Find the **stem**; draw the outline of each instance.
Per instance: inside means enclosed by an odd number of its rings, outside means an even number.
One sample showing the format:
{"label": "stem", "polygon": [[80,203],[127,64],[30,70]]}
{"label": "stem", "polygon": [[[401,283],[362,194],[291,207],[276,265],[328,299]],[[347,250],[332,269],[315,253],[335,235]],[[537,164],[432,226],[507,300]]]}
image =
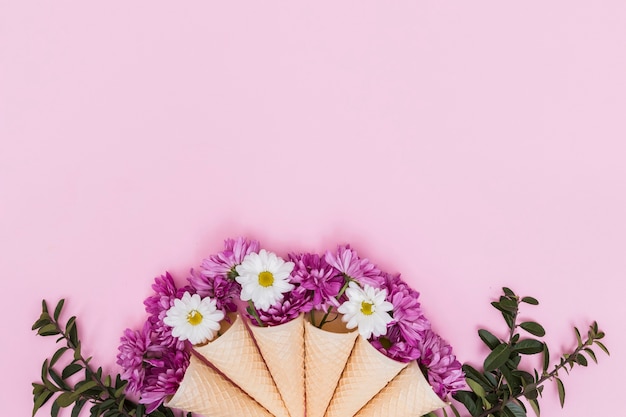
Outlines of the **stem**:
{"label": "stem", "polygon": [[[344,274],[344,280],[345,280],[344,284],[335,298],[336,298],[337,301],[343,294],[346,290],[350,282],[352,281],[350,277],[349,277]],[[323,317],[320,323],[317,327],[321,329],[323,325],[327,322],[327,319],[333,308],[332,304],[326,313]]]}
{"label": "stem", "polygon": [[249,311],[255,319],[260,327],[264,327],[264,325],[260,318],[256,309],[251,299],[248,301],[249,307]]}

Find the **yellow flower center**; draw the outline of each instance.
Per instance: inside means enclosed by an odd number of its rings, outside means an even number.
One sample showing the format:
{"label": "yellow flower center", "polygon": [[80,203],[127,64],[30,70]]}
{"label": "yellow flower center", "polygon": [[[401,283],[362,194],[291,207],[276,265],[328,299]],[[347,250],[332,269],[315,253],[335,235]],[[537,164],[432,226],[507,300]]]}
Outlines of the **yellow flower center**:
{"label": "yellow flower center", "polygon": [[187,316],[187,320],[190,324],[194,326],[198,325],[202,322],[203,318],[202,314],[196,310],[193,310],[189,312]]}
{"label": "yellow flower center", "polygon": [[374,303],[370,303],[363,301],[361,304],[361,312],[365,315],[369,315],[373,314],[374,311],[372,310],[373,304]]}
{"label": "yellow flower center", "polygon": [[274,281],[274,278],[272,273],[268,271],[264,271],[258,274],[258,281],[260,285],[264,287],[268,287],[272,285]]}

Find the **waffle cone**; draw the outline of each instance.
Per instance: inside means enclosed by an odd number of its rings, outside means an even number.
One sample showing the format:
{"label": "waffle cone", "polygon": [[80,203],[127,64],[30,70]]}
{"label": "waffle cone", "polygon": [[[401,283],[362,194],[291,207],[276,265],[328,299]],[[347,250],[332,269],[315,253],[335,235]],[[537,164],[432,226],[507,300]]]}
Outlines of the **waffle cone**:
{"label": "waffle cone", "polygon": [[427,381],[421,371],[416,361],[413,361],[403,370],[381,391],[363,408],[359,411],[356,417],[385,417],[392,415],[395,417],[405,417],[420,416],[435,410],[446,406],[447,404],[439,398]]}
{"label": "waffle cone", "polygon": [[194,346],[195,351],[209,362],[251,397],[277,417],[289,417],[289,414],[267,367],[243,321],[240,317],[236,316],[229,328],[225,329],[220,337],[202,346]]}
{"label": "waffle cone", "polygon": [[291,417],[304,417],[305,413],[304,388],[304,324],[303,315],[289,322],[275,326],[265,327],[249,326],[261,353],[274,380],[286,407]]}
{"label": "waffle cone", "polygon": [[[309,321],[305,321],[305,392],[307,417],[323,417],[355,343],[358,332],[348,330],[342,320],[336,320],[324,326],[324,330],[312,325]],[[320,317],[316,317],[316,322],[319,323]]]}
{"label": "waffle cone", "polygon": [[178,408],[187,412],[191,412],[213,417],[237,417],[243,415],[250,417],[273,417],[270,413],[240,389],[196,357],[192,356],[188,367],[177,391],[165,404],[168,407]]}
{"label": "waffle cone", "polygon": [[377,350],[363,337],[359,336],[355,344],[326,413],[326,417],[344,417],[353,416],[397,375],[407,364],[389,358]]}

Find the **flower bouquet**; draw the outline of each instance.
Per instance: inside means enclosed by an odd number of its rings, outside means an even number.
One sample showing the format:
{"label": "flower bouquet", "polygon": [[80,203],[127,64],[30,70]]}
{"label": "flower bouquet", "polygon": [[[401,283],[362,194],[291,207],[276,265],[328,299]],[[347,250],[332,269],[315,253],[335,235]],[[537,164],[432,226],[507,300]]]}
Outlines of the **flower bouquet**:
{"label": "flower bouquet", "polygon": [[[41,317],[32,325],[39,335],[56,337],[65,344],[43,363],[41,382],[33,383],[34,413],[52,397],[51,417],[58,416],[61,408],[72,406],[72,417],[90,402],[90,417],[176,417],[177,410],[214,417],[244,416],[263,417],[330,417],[435,416],[433,411],[449,405],[455,416],[461,417],[452,400],[466,408],[472,417],[525,417],[527,404],[539,415],[538,397],[547,381],[555,381],[562,406],[566,393],[558,372],[589,364],[587,358],[597,362],[592,346],[609,352],[600,340],[605,336],[595,321],[584,339],[575,327],[577,346],[550,368],[549,345],[538,339],[546,334],[539,322],[519,320],[520,306],[539,304],[533,297],[519,297],[506,286],[498,301],[491,302],[506,322],[508,338],[502,339],[483,328],[477,334],[489,350],[481,371],[468,363],[461,366],[447,343],[435,333],[420,307],[419,294],[397,275],[385,273],[346,244],[323,254],[291,253],[284,259],[262,248],[257,241],[240,238],[226,240],[224,250],[205,259],[199,268],[190,270],[186,285],[178,288],[169,272],[154,279],[153,293],[144,302],[148,317],[140,330],[125,329],[116,359],[123,372],[114,376],[104,374],[102,368],[94,369],[89,359],[83,356],[75,316],[64,325],[59,321],[64,300],[60,300],[52,314],[43,300]],[[543,355],[542,368],[531,373],[520,368],[522,355]],[[61,372],[58,368],[67,352],[74,353]]]}
{"label": "flower bouquet", "polygon": [[258,242],[240,238],[227,240],[223,251],[204,260],[199,270],[191,270],[187,286],[177,289],[170,274],[155,279],[154,292],[144,303],[149,316],[142,331],[125,330],[117,360],[124,370],[121,376],[129,381],[128,391],[138,394],[150,413],[163,402],[166,406],[208,415],[270,415],[282,417],[316,417],[373,416],[387,414],[393,404],[395,416],[421,415],[445,406],[448,396],[464,386],[464,374],[449,345],[435,333],[421,311],[417,293],[398,276],[383,272],[348,246],[339,246],[335,252],[289,254],[286,260],[261,248]]}

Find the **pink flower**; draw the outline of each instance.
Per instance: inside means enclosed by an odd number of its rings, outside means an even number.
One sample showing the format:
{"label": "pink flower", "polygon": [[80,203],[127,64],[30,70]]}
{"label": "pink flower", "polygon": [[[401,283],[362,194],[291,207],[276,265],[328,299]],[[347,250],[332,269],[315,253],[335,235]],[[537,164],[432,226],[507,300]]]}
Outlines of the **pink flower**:
{"label": "pink flower", "polygon": [[122,337],[116,362],[124,369],[120,376],[129,382],[126,391],[140,395],[139,403],[148,404],[147,411],[151,412],[161,404],[166,396],[174,394],[178,388],[189,362],[189,353],[184,350],[185,345],[181,343],[183,349],[178,348],[179,344],[172,344],[163,340],[160,334],[154,331],[151,321],[146,321],[141,331],[134,331],[127,329]]}
{"label": "pink flower", "polygon": [[391,302],[393,306],[393,320],[388,327],[393,328],[398,328],[403,339],[415,347],[422,339],[424,331],[430,329],[431,325],[427,318],[423,314],[420,304],[418,301],[419,293],[408,286],[408,284],[401,279],[399,274],[394,275],[383,273],[385,281],[382,287],[387,289],[388,293],[387,301]]}
{"label": "pink flower", "polygon": [[366,284],[372,287],[379,288],[385,279],[381,276],[381,272],[367,259],[360,259],[357,254],[348,244],[344,246],[338,246],[337,251],[334,253],[327,251],[325,255],[326,262],[338,271],[351,279],[355,280],[362,285]]}
{"label": "pink flower", "polygon": [[246,255],[259,252],[260,248],[259,242],[255,240],[248,240],[242,237],[240,237],[235,240],[231,239],[224,240],[224,250],[215,255],[211,255],[208,259],[204,259],[201,266],[201,270],[202,274],[210,278],[220,276],[225,278],[234,279],[237,275],[235,268],[237,265],[241,264]]}
{"label": "pink flower", "polygon": [[239,294],[241,290],[241,286],[235,281],[230,279],[223,275],[208,276],[195,270],[191,269],[188,279],[190,285],[195,291],[199,295],[203,298],[208,297],[216,300],[217,308],[225,312],[233,312],[237,310],[237,306],[235,300],[239,299]]}
{"label": "pink flower", "polygon": [[[311,299],[307,292],[303,287],[299,286],[290,292],[284,294],[284,298],[280,301],[271,306],[268,310],[264,310],[257,309],[257,313],[264,326],[273,326],[286,323],[298,317],[298,314],[310,312],[313,306]],[[248,311],[247,315],[250,319],[251,324],[258,325],[257,321]]]}
{"label": "pink flower", "polygon": [[466,386],[461,364],[452,352],[452,348],[448,343],[435,333],[430,330],[425,332],[424,339],[420,345],[420,356],[418,361],[422,369],[426,370],[428,381],[440,398],[445,399],[449,394],[453,394]]}
{"label": "pink flower", "polygon": [[330,305],[337,307],[340,305],[336,298],[344,283],[344,278],[338,271],[327,263],[325,259],[316,254],[304,253],[302,254],[289,254],[289,260],[295,263],[293,269],[291,282],[298,284],[311,293],[313,308],[316,310],[327,310]]}
{"label": "pink flower", "polygon": [[167,325],[163,322],[167,312],[174,304],[174,300],[181,297],[185,291],[196,292],[188,287],[177,289],[172,277],[167,271],[166,274],[156,278],[152,287],[154,294],[145,299],[144,303],[146,310],[150,315],[147,320],[152,324],[152,329],[159,337],[164,345],[170,345],[175,343],[179,344],[178,348],[182,349],[183,344],[171,335],[171,327]]}
{"label": "pink flower", "polygon": [[148,367],[146,370],[145,381],[139,402],[146,405],[146,412],[150,413],[160,406],[166,397],[174,394],[179,387],[189,363],[190,356],[188,352],[177,350],[166,350],[157,365]]}
{"label": "pink flower", "polygon": [[420,357],[421,353],[417,343],[410,343],[404,338],[397,327],[389,328],[386,335],[374,338],[370,340],[371,344],[382,353],[395,360],[402,362],[410,362]]}

